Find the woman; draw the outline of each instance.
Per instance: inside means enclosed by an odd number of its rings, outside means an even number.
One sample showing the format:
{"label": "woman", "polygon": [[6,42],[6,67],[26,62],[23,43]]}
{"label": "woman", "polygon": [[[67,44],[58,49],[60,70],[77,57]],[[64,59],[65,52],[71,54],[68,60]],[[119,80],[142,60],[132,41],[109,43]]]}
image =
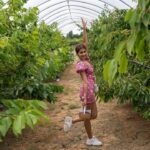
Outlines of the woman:
{"label": "woman", "polygon": [[80,44],[76,46],[75,50],[80,60],[77,62],[76,67],[76,72],[80,74],[82,81],[82,85],[80,89],[80,99],[83,107],[87,106],[86,107],[87,110],[90,110],[90,118],[86,119],[82,119],[81,116],[79,119],[73,120],[72,121],[72,117],[66,117],[65,120],[64,127],[64,131],[68,131],[71,128],[72,124],[83,121],[88,137],[87,141],[86,142],[87,145],[103,145],[101,144],[103,143],[93,136],[91,126],[91,119],[93,119],[97,118],[97,110],[95,98],[94,93],[94,87],[95,79],[93,67],[91,63],[88,55],[87,46],[87,38],[86,27],[86,23],[82,18],[83,30],[83,44]]}

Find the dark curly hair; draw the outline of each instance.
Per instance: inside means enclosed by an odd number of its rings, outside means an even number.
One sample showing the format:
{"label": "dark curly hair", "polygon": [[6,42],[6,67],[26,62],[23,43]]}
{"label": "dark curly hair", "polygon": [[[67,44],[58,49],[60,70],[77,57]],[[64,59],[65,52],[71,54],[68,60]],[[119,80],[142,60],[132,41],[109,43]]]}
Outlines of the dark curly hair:
{"label": "dark curly hair", "polygon": [[85,49],[86,51],[86,46],[83,44],[79,44],[77,45],[76,45],[75,49],[77,55],[81,49]]}

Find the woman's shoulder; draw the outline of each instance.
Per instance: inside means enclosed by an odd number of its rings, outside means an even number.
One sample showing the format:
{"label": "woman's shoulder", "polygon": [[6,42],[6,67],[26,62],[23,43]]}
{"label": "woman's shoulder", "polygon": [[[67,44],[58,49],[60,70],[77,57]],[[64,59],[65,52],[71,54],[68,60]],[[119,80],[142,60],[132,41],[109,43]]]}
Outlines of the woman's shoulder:
{"label": "woman's shoulder", "polygon": [[77,72],[84,71],[87,69],[87,66],[85,62],[81,60],[79,60],[76,65],[76,68]]}

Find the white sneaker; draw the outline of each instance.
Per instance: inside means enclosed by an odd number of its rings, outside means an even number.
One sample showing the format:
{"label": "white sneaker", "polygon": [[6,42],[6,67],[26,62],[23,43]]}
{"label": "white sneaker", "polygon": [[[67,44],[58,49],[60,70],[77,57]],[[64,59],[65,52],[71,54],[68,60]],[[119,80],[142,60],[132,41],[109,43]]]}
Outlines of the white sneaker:
{"label": "white sneaker", "polygon": [[93,138],[89,139],[87,139],[86,144],[89,145],[98,146],[102,145],[102,142],[95,137],[93,135]]}
{"label": "white sneaker", "polygon": [[65,132],[69,131],[72,125],[72,117],[67,116],[66,118],[65,116],[64,125],[64,130]]}

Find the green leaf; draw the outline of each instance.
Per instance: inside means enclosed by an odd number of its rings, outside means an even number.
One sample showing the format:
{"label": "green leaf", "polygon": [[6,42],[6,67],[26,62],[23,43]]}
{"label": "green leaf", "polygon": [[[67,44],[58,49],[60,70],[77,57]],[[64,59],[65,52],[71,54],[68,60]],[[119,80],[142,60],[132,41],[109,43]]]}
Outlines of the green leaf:
{"label": "green leaf", "polygon": [[144,14],[143,18],[143,22],[146,27],[148,27],[149,23],[150,23],[150,19],[149,14]]}
{"label": "green leaf", "polygon": [[145,51],[144,53],[145,45],[145,41],[146,40],[142,39],[139,44],[137,48],[136,47],[136,52],[137,56],[136,57],[140,60],[142,61],[144,59]]}
{"label": "green leaf", "polygon": [[109,74],[109,67],[110,61],[111,60],[107,61],[103,68],[105,68],[103,70],[103,74],[104,80],[108,81],[109,79],[108,72]]}
{"label": "green leaf", "polygon": [[33,114],[36,116],[42,117],[47,121],[49,121],[49,118],[42,112],[38,110],[33,110],[32,113]]}
{"label": "green leaf", "polygon": [[134,10],[133,9],[129,9],[125,17],[125,21],[129,21],[131,18],[134,12]]}
{"label": "green leaf", "polygon": [[5,136],[12,123],[12,119],[11,121],[10,117],[5,117],[1,119],[0,122],[0,131],[3,137],[4,136]]}
{"label": "green leaf", "polygon": [[45,102],[44,102],[37,100],[31,100],[29,101],[28,101],[31,108],[40,109],[47,109],[48,108]]}
{"label": "green leaf", "polygon": [[25,117],[23,113],[19,115],[15,118],[15,119],[13,123],[13,132],[17,137],[20,133],[21,134],[22,129],[26,128],[25,127]]}
{"label": "green leaf", "polygon": [[134,9],[130,9],[127,14],[125,18],[126,21],[129,22],[130,26],[133,27],[134,27],[135,23],[139,20],[139,17],[137,13]]}
{"label": "green leaf", "polygon": [[2,49],[6,47],[8,44],[8,38],[7,37],[3,37],[1,38],[0,39],[0,48],[2,48]]}
{"label": "green leaf", "polygon": [[9,100],[5,100],[1,102],[5,105],[5,106],[9,108],[13,108],[17,111],[21,111],[21,107],[19,105],[20,100],[13,100],[15,101]]}
{"label": "green leaf", "polygon": [[144,0],[139,0],[138,3],[139,3],[139,7],[140,7],[144,10],[146,7],[146,1]]}
{"label": "green leaf", "polygon": [[33,88],[34,87],[28,86],[27,85],[27,90],[28,90],[30,94],[32,94]]}
{"label": "green leaf", "polygon": [[38,122],[40,117],[31,112],[29,115],[30,119],[31,118],[33,126],[34,125],[38,123],[36,122]]}
{"label": "green leaf", "polygon": [[110,86],[111,86],[115,76],[117,72],[117,62],[113,59],[108,61],[107,62],[104,66],[103,75],[105,80],[108,81],[109,85]]}
{"label": "green leaf", "polygon": [[134,50],[134,45],[136,40],[136,36],[134,32],[129,38],[127,42],[127,49],[129,54],[131,55],[131,54]]}
{"label": "green leaf", "polygon": [[128,60],[126,55],[124,51],[124,54],[123,52],[120,58],[119,65],[119,73],[126,73],[127,71],[128,64]]}
{"label": "green leaf", "polygon": [[117,48],[115,50],[114,57],[116,61],[119,61],[121,56],[121,54],[125,46],[125,42],[121,42]]}
{"label": "green leaf", "polygon": [[47,104],[45,102],[39,101],[38,102],[40,107],[44,109],[48,109]]}
{"label": "green leaf", "polygon": [[32,119],[29,112],[25,112],[26,124],[33,129],[34,127],[34,123],[33,125]]}

